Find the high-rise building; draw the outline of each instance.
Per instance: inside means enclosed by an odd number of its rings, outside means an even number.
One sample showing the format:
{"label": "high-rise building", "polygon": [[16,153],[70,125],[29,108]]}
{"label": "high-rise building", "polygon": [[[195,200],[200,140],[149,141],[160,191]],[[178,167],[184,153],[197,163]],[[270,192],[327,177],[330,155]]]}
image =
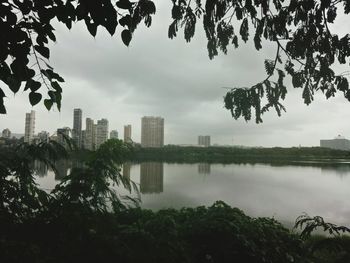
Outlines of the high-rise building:
{"label": "high-rise building", "polygon": [[198,136],[198,145],[200,146],[209,147],[211,145],[210,140],[210,136],[208,135],[204,136]]}
{"label": "high-rise building", "polygon": [[100,146],[102,144],[108,140],[108,120],[106,119],[102,119],[97,121],[96,130],[96,148],[97,150]]}
{"label": "high-rise building", "polygon": [[116,130],[112,130],[110,133],[110,139],[118,139],[118,131]]}
{"label": "high-rise building", "polygon": [[78,108],[76,109],[74,109],[73,118],[73,122],[72,137],[78,147],[80,148],[82,144],[82,110]]}
{"label": "high-rise building", "polygon": [[84,148],[89,150],[93,150],[95,149],[96,137],[96,127],[93,120],[90,118],[86,118],[86,128],[85,133]]}
{"label": "high-rise building", "polygon": [[132,141],[131,137],[132,131],[132,127],[129,123],[129,125],[125,125],[124,128],[124,142],[126,142],[131,143]]}
{"label": "high-rise building", "polygon": [[70,138],[71,129],[68,127],[65,127],[57,129],[57,142],[61,144],[62,146],[67,147],[68,147],[68,141]]}
{"label": "high-rise building", "polygon": [[25,122],[25,127],[24,142],[31,144],[33,140],[35,131],[35,111],[31,111],[30,113],[26,113]]}
{"label": "high-rise building", "polygon": [[146,116],[141,119],[141,146],[144,147],[162,147],[164,144],[164,119],[160,117]]}
{"label": "high-rise building", "polygon": [[2,137],[6,139],[10,139],[11,137],[11,131],[7,128],[3,130],[2,133]]}

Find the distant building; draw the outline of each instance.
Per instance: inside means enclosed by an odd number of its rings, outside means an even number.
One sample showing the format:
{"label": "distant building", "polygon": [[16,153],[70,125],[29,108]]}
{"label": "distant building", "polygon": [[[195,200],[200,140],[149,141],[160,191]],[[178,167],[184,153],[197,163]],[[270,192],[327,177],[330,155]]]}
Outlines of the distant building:
{"label": "distant building", "polygon": [[83,144],[85,149],[91,150],[95,150],[96,138],[96,127],[93,120],[90,118],[86,118],[86,126],[85,135],[85,139]]}
{"label": "distant building", "polygon": [[132,127],[129,123],[129,125],[125,125],[124,128],[124,142],[126,142],[131,143],[132,141],[131,137],[132,135]]}
{"label": "distant building", "polygon": [[200,135],[199,137],[198,135],[198,145],[200,146],[209,147],[211,145],[210,142],[210,136],[208,135],[204,136]]}
{"label": "distant building", "polygon": [[82,144],[82,110],[77,108],[78,109],[74,109],[73,116],[73,122],[72,137],[78,147],[80,148]]}
{"label": "distant building", "polygon": [[68,141],[71,137],[70,138],[71,130],[69,127],[63,127],[65,128],[61,128],[57,129],[57,142],[61,144],[62,146],[67,147],[68,147]]}
{"label": "distant building", "polygon": [[144,147],[163,147],[164,145],[164,119],[160,117],[146,116],[141,118],[141,146]]}
{"label": "distant building", "polygon": [[11,137],[11,131],[7,128],[3,130],[2,133],[2,137],[6,139],[10,139]]}
{"label": "distant building", "polygon": [[96,130],[96,148],[97,150],[100,146],[102,144],[108,140],[108,120],[106,119],[102,119],[97,121]]}
{"label": "distant building", "polygon": [[320,147],[335,149],[340,150],[350,150],[350,140],[345,139],[343,136],[339,135],[335,138],[330,140],[320,140]]}
{"label": "distant building", "polygon": [[118,139],[118,131],[116,130],[112,130],[110,133],[110,139]]}
{"label": "distant building", "polygon": [[48,142],[50,137],[48,132],[44,131],[40,131],[42,132],[38,133],[38,141],[41,142]]}
{"label": "distant building", "polygon": [[25,127],[24,142],[31,144],[33,140],[35,131],[35,111],[31,111],[30,113],[26,113],[25,122]]}

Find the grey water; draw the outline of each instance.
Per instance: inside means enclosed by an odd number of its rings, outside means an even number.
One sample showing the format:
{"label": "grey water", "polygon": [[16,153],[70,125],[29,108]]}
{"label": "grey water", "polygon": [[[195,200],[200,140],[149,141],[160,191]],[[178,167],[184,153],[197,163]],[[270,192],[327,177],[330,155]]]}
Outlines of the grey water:
{"label": "grey water", "polygon": [[[312,216],[319,215],[329,222],[350,226],[350,163],[319,164],[321,163],[298,163],[278,165],[268,164],[210,164],[206,163],[188,164],[177,164],[149,162],[138,164],[123,164],[122,173],[138,184],[142,199],[141,207],[156,210],[164,208],[170,208],[193,207],[202,205],[210,206],[217,200],[221,200],[232,206],[242,209],[246,214],[256,217],[273,217],[282,222],[293,223],[298,216],[305,212]],[[43,189],[49,190],[53,188],[65,174],[69,173],[69,165],[63,164],[59,170],[59,174],[55,175],[52,171],[42,170],[38,173],[37,182]]]}

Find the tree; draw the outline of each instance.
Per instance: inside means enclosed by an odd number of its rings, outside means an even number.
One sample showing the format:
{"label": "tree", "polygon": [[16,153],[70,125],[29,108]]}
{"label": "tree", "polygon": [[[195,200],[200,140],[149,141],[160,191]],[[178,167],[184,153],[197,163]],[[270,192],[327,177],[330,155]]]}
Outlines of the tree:
{"label": "tree", "polygon": [[[220,51],[226,54],[230,46],[239,47],[239,39],[246,42],[253,38],[256,50],[262,49],[262,40],[270,41],[276,44],[276,57],[265,60],[266,78],[250,87],[232,88],[224,97],[225,106],[236,120],[241,117],[250,121],[254,113],[256,123],[262,122],[262,115],[273,107],[279,116],[286,109],[280,102],[286,98],[287,88],[284,83],[286,75],[291,76],[293,88],[302,88],[302,98],[307,105],[311,103],[316,92],[323,92],[327,98],[333,96],[338,92],[342,92],[345,98],[350,100],[350,92],[347,76],[349,72],[336,73],[334,67],[339,64],[346,64],[350,55],[350,35],[339,36],[331,32],[329,25],[336,22],[338,13],[346,15],[350,13],[350,0],[304,0],[300,1],[268,0],[172,0],[173,6],[171,12],[173,20],[169,27],[168,34],[169,38],[175,38],[182,27],[185,39],[188,43],[194,35],[197,22],[201,18],[206,35],[209,58],[214,58]],[[135,30],[142,21],[149,27],[152,22],[152,16],[157,11],[154,3],[149,0],[140,0],[133,2],[126,0],[112,1],[108,0],[85,1],[81,0],[5,0],[0,3],[0,31],[5,32],[0,40],[0,78],[12,92],[16,93],[24,82],[24,90],[29,90],[29,100],[32,106],[42,101],[42,94],[38,91],[42,85],[48,87],[48,98],[43,101],[48,110],[55,104],[60,110],[62,89],[59,83],[64,81],[46,61],[49,57],[48,41],[56,41],[52,22],[54,17],[70,29],[75,22],[84,21],[90,34],[95,37],[98,26],[104,27],[111,35],[115,35],[118,24],[122,29],[121,38],[125,45],[129,45]],[[6,113],[3,99],[6,95],[0,86],[0,113]],[[255,36],[249,39],[250,34]]]}

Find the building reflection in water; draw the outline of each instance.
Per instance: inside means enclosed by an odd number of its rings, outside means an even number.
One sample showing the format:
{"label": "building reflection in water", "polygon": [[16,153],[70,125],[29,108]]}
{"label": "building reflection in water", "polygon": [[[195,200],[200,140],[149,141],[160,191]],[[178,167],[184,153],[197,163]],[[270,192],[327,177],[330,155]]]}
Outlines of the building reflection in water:
{"label": "building reflection in water", "polygon": [[131,167],[131,163],[127,163],[129,162],[125,163],[124,162],[123,167],[122,174],[124,178],[126,178],[130,180],[130,173]]}
{"label": "building reflection in water", "polygon": [[342,165],[336,164],[338,165],[329,166],[325,166],[321,167],[321,169],[322,173],[329,174],[333,172],[338,176],[342,178],[347,176],[350,175],[350,165],[348,164],[340,164]]}
{"label": "building reflection in water", "polygon": [[210,174],[211,172],[211,164],[207,163],[199,163],[198,166],[198,173],[201,174]]}
{"label": "building reflection in water", "polygon": [[146,163],[141,163],[140,168],[140,191],[142,194],[151,193],[159,193],[163,192],[163,176],[164,170],[163,163],[155,162],[150,162]]}
{"label": "building reflection in water", "polygon": [[34,169],[36,174],[40,177],[45,177],[47,174],[48,170],[48,166],[44,163],[40,161],[36,160],[34,162]]}
{"label": "building reflection in water", "polygon": [[62,180],[68,173],[68,171],[70,167],[71,166],[67,160],[60,160],[56,162],[56,167],[57,173],[55,173],[55,180]]}

